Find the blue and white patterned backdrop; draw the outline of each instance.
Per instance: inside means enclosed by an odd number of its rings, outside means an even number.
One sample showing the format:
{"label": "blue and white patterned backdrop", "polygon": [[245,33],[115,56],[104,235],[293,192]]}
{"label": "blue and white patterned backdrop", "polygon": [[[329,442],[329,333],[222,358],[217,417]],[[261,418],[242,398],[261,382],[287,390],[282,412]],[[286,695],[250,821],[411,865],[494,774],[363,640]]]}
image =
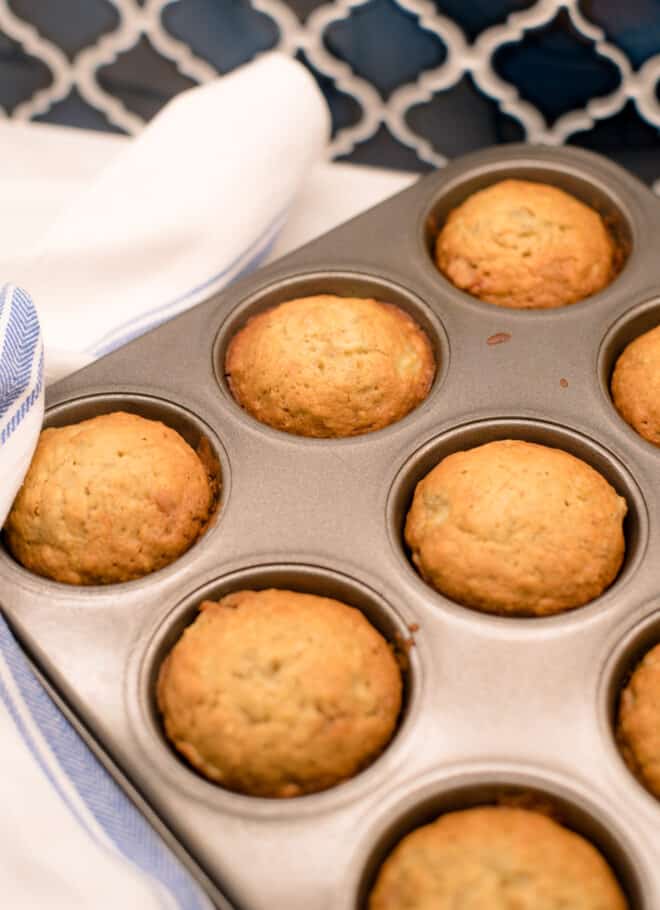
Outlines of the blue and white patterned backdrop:
{"label": "blue and white patterned backdrop", "polygon": [[135,134],[169,97],[189,86],[228,71],[274,47],[301,59],[316,76],[332,108],[334,130],[330,154],[336,158],[424,171],[464,152],[494,143],[523,140],[556,144],[565,142],[602,151],[637,172],[660,191],[660,0],[330,0],[56,0],[0,0],[0,115]]}

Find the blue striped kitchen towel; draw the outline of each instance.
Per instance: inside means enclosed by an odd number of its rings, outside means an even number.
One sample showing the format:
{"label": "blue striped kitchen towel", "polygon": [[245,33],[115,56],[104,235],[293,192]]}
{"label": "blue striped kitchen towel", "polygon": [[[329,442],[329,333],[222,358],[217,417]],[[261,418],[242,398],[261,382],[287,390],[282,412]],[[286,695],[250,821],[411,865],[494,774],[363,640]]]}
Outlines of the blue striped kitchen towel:
{"label": "blue striped kitchen towel", "polygon": [[43,375],[44,371],[43,348],[38,317],[31,299],[22,289],[5,284],[0,291],[0,519],[1,526],[22,481],[40,432],[44,409]]}
{"label": "blue striped kitchen towel", "polygon": [[[72,728],[36,678],[5,622],[0,616],[0,859],[2,906],[16,910],[127,910],[210,910],[212,904]],[[28,467],[40,431],[43,414],[43,349],[38,317],[30,297],[19,288],[5,284],[0,294],[0,527]]]}
{"label": "blue striped kitchen towel", "polygon": [[0,834],[2,905],[13,910],[164,910],[211,910],[213,905],[177,859],[115,783],[48,696],[30,668],[4,621],[0,619],[0,800]]}

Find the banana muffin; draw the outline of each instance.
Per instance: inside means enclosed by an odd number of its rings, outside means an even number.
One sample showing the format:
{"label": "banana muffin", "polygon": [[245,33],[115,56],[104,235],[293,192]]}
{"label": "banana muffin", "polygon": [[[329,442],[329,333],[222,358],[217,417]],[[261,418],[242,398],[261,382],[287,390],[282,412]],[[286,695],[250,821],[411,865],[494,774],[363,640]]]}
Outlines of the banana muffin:
{"label": "banana muffin", "polygon": [[135,579],[166,566],[187,550],[206,528],[214,508],[219,478],[211,476],[200,457],[177,432],[161,423],[129,413],[115,412],[63,427],[43,429],[29,470],[5,524],[5,538],[10,551],[23,566],[42,576],[73,585],[107,584]]}
{"label": "banana muffin", "polygon": [[615,406],[621,415],[643,438],[660,447],[660,325],[643,334],[630,343],[619,357],[612,375],[611,390]]}
{"label": "banana muffin", "polygon": [[456,287],[486,302],[509,308],[524,309],[548,309],[575,303],[599,291],[612,281],[618,269],[619,252],[601,216],[582,202],[554,186],[522,180],[507,179],[476,192],[451,212],[436,239],[435,258],[438,268]]}
{"label": "banana muffin", "polygon": [[358,610],[333,599],[272,588],[260,591],[243,590],[223,597],[219,602],[203,602],[195,622],[187,628],[162,664],[157,685],[157,698],[167,737],[198,772],[227,789],[259,797],[289,798],[324,790],[357,773],[377,757],[393,736],[402,702],[402,678],[397,661],[387,642]]}
{"label": "banana muffin", "polygon": [[660,644],[652,648],[644,657],[635,670],[621,694],[618,713],[617,736],[623,755],[630,769],[651,793],[660,799]]}
{"label": "banana muffin", "polygon": [[434,354],[426,334],[408,314],[394,305],[371,299],[318,295],[288,301],[254,317],[234,336],[227,350],[225,370],[230,389],[238,403],[256,419],[279,430],[307,437],[346,437],[375,431],[401,419],[426,398],[435,374]]}
{"label": "banana muffin", "polygon": [[381,867],[367,906],[371,910],[492,910],[627,910],[628,904],[612,871],[598,850],[582,837],[537,812],[516,808],[485,806],[446,814],[432,823],[417,829],[402,839]]}
{"label": "banana muffin", "polygon": [[501,440],[447,456],[418,483],[405,525],[405,537],[415,565],[429,585],[457,602],[482,611],[507,615],[545,616],[578,607],[594,599],[611,584],[618,572],[624,556],[623,520],[627,510],[626,502],[594,468],[562,450],[517,440]]}

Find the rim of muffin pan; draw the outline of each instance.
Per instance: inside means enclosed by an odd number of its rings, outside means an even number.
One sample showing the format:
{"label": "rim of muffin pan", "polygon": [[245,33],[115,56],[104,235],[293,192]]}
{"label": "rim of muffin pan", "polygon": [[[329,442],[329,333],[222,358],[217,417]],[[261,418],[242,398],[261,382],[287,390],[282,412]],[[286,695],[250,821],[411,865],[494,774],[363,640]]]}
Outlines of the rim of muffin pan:
{"label": "rim of muffin pan", "polygon": [[[488,160],[472,164],[442,184],[425,205],[418,226],[418,244],[426,272],[446,295],[457,295],[461,303],[470,305],[492,316],[494,311],[516,314],[517,318],[537,318],[542,313],[560,316],[564,312],[610,300],[622,292],[620,281],[624,275],[627,280],[640,272],[639,229],[633,210],[637,206],[633,200],[633,193],[616,172],[607,174],[607,181],[593,175],[591,161],[534,159],[534,149],[530,148],[518,158],[505,158],[499,161]],[[614,278],[601,290],[574,303],[553,308],[512,308],[486,302],[454,285],[435,264],[434,249],[437,236],[451,211],[473,194],[505,179],[521,179],[551,185],[563,190],[598,212],[603,218],[621,259]]]}
{"label": "rim of muffin pan", "polygon": [[[237,417],[267,434],[296,441],[306,445],[342,445],[366,442],[393,432],[423,414],[432,406],[440,393],[448,372],[451,353],[448,335],[441,320],[421,297],[402,285],[388,279],[365,272],[346,270],[314,270],[307,272],[298,272],[272,282],[243,298],[224,318],[217,333],[212,351],[213,369],[217,384]],[[409,314],[426,334],[431,344],[436,363],[436,372],[430,389],[426,397],[420,404],[401,419],[381,429],[352,436],[316,438],[283,431],[270,426],[254,417],[238,403],[230,390],[225,371],[225,360],[229,343],[251,318],[289,300],[321,294],[328,294],[344,297],[372,298],[384,303],[394,304]]]}
{"label": "rim of muffin pan", "polygon": [[[607,610],[616,609],[621,589],[633,578],[644,556],[648,541],[648,511],[643,493],[626,467],[601,444],[579,432],[560,424],[528,418],[500,417],[484,419],[458,425],[432,438],[412,452],[398,470],[390,486],[386,504],[386,523],[391,546],[399,565],[424,597],[436,606],[463,617],[469,616],[481,622],[516,624],[516,628],[529,630],[552,625],[566,625],[584,621]],[[426,583],[413,565],[409,549],[404,539],[404,526],[417,484],[448,455],[475,448],[490,442],[507,439],[521,440],[563,450],[581,459],[600,473],[627,502],[628,512],[624,520],[625,554],[621,569],[611,585],[599,596],[586,604],[548,616],[506,616],[479,610],[451,599]]]}
{"label": "rim of muffin pan", "polygon": [[119,411],[123,411],[161,422],[179,433],[195,451],[203,438],[207,440],[220,469],[220,491],[209,526],[190,548],[166,566],[133,580],[105,584],[77,585],[60,582],[38,574],[20,564],[10,551],[4,540],[4,535],[0,534],[0,559],[5,560],[26,579],[41,586],[46,585],[73,598],[84,598],[93,593],[128,590],[147,585],[179,571],[199,554],[198,547],[206,546],[221,523],[231,491],[231,471],[228,457],[224,447],[214,431],[202,420],[185,407],[174,402],[154,396],[129,392],[109,392],[76,397],[47,409],[42,428],[67,426],[95,417]]}
{"label": "rim of muffin pan", "polygon": [[426,775],[425,782],[417,782],[381,812],[378,820],[371,824],[368,834],[355,854],[347,880],[349,899],[340,901],[341,909],[367,910],[368,896],[373,887],[382,864],[395,847],[407,834],[449,812],[484,806],[500,805],[534,810],[550,816],[564,827],[582,836],[600,851],[614,873],[628,901],[630,910],[652,910],[646,871],[636,859],[630,835],[621,830],[620,824],[591,792],[588,796],[576,789],[573,782],[537,770],[496,763],[492,766],[481,765],[455,766],[443,772]]}
{"label": "rim of muffin pan", "polygon": [[608,409],[617,423],[626,433],[629,440],[639,443],[645,451],[660,454],[660,448],[644,438],[623,418],[615,406],[611,392],[611,380],[617,360],[629,344],[645,333],[660,326],[660,296],[656,295],[642,303],[632,307],[620,316],[611,326],[601,341],[597,361],[597,371],[600,387]]}
{"label": "rim of muffin pan", "polygon": [[648,812],[656,814],[655,822],[660,811],[660,798],[656,797],[636,775],[626,762],[622,754],[616,731],[621,694],[640,662],[649,650],[660,643],[660,597],[649,605],[654,610],[627,630],[623,635],[619,632],[615,643],[608,642],[607,657],[598,683],[598,712],[601,734],[605,741],[605,748],[612,768],[620,781],[627,781],[630,798],[637,797]]}
{"label": "rim of muffin pan", "polygon": [[[382,781],[383,773],[389,774],[403,758],[407,741],[419,712],[424,678],[421,659],[413,638],[412,615],[406,620],[388,601],[362,582],[341,572],[311,565],[281,562],[249,566],[215,578],[190,593],[166,614],[161,614],[141,645],[134,649],[127,675],[125,700],[132,727],[151,768],[168,780],[168,785],[205,804],[233,814],[265,818],[302,817],[330,811],[361,798]],[[295,591],[333,598],[358,609],[389,643],[397,659],[403,682],[402,707],[393,736],[379,755],[357,774],[325,790],[290,798],[258,797],[229,790],[206,778],[190,764],[167,739],[156,702],[156,685],[159,670],[166,656],[184,631],[197,617],[201,602],[242,590],[261,590],[271,588]]]}

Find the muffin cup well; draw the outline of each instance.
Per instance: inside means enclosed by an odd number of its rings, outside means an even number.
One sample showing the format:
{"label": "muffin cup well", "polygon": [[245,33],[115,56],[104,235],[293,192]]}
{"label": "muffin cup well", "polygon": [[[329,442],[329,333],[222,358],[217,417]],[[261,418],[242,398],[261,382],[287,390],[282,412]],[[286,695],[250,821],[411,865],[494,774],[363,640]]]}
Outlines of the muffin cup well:
{"label": "muffin cup well", "polygon": [[599,718],[615,772],[619,778],[624,772],[636,793],[643,801],[647,809],[660,817],[660,801],[634,773],[623,757],[617,735],[618,717],[621,694],[640,662],[649,650],[660,643],[660,612],[656,609],[631,629],[620,639],[607,659],[600,681],[598,699]]}
{"label": "muffin cup well", "polygon": [[[628,192],[617,183],[616,175],[598,176],[579,157],[571,161],[568,154],[563,161],[551,161],[545,153],[534,161],[534,149],[530,149],[518,160],[503,160],[480,164],[468,169],[444,185],[427,206],[422,222],[422,233],[418,241],[425,252],[427,261],[441,284],[461,294],[464,299],[473,301],[492,310],[501,308],[460,290],[442,274],[435,263],[434,248],[437,236],[452,211],[474,193],[505,179],[518,179],[551,185],[562,190],[581,201],[600,214],[614,242],[616,251],[616,273],[611,282],[597,293],[583,299],[590,302],[606,293],[614,285],[626,266],[636,245],[636,220],[627,201]],[[516,312],[540,312],[533,309],[512,311]],[[552,312],[561,312],[566,306],[554,308]],[[584,301],[577,301],[572,307]]]}
{"label": "muffin cup well", "polygon": [[648,450],[660,454],[660,449],[646,440],[631,426],[621,416],[614,404],[611,393],[611,385],[612,375],[618,359],[628,345],[637,338],[660,325],[660,298],[655,297],[650,300],[632,308],[617,320],[604,337],[598,353],[598,376],[602,392],[614,416],[633,438],[638,441]]}
{"label": "muffin cup well", "polygon": [[[421,669],[409,628],[400,616],[376,593],[348,576],[311,566],[279,564],[245,568],[209,582],[186,597],[153,630],[144,649],[133,656],[126,696],[128,710],[137,736],[154,765],[174,785],[186,790],[193,797],[227,811],[272,816],[307,814],[336,807],[356,798],[378,782],[396,756],[418,709],[421,686]],[[187,764],[166,738],[156,702],[156,688],[159,670],[164,660],[183,632],[195,620],[201,602],[208,599],[216,600],[234,591],[262,589],[277,588],[333,598],[357,608],[391,645],[400,666],[403,686],[402,706],[395,733],[381,754],[366,768],[353,777],[321,792],[283,800],[257,797],[231,792],[208,780]]]}
{"label": "muffin cup well", "polygon": [[[283,432],[260,422],[241,407],[233,396],[226,378],[225,364],[228,347],[232,339],[250,318],[289,300],[321,294],[328,294],[344,297],[370,298],[397,306],[413,318],[429,339],[436,363],[435,377],[426,398],[407,415],[389,426],[393,426],[410,419],[436,397],[448,368],[450,351],[447,335],[439,319],[423,301],[410,291],[385,279],[355,272],[316,272],[293,275],[269,285],[246,298],[230,313],[219,330],[213,349],[213,363],[216,379],[223,393],[242,417],[272,434]],[[323,444],[332,443],[347,438],[353,441],[370,438],[375,433],[387,432],[388,426],[378,430],[351,437],[331,438],[295,437]]]}
{"label": "muffin cup well", "polygon": [[74,399],[46,410],[43,428],[68,426],[99,416],[119,411],[135,414],[149,420],[159,421],[179,433],[196,452],[203,443],[209,471],[216,476],[218,487],[218,496],[207,528],[194,544],[179,557],[159,570],[130,581],[105,585],[90,585],[80,586],[65,584],[33,573],[18,563],[8,549],[2,536],[0,559],[9,559],[16,569],[38,580],[40,584],[56,586],[60,590],[70,591],[73,598],[86,592],[123,589],[127,585],[133,586],[142,585],[180,565],[182,561],[191,559],[196,547],[211,536],[226,504],[230,488],[230,469],[226,452],[213,430],[189,411],[171,401],[127,392],[123,394],[101,394]]}
{"label": "muffin cup well", "polygon": [[449,777],[434,775],[433,779],[409,792],[390,807],[373,827],[362,851],[358,851],[348,885],[352,892],[349,899],[341,904],[341,909],[366,910],[368,898],[382,864],[402,838],[417,828],[430,823],[443,814],[486,805],[509,806],[537,811],[553,818],[556,822],[582,836],[599,850],[614,872],[629,902],[630,910],[652,910],[645,872],[637,860],[630,842],[607,812],[570,786],[535,773],[494,767],[490,770],[455,772]]}
{"label": "muffin cup well", "polygon": [[[529,623],[530,619],[542,623],[560,622],[578,611],[598,609],[606,595],[612,603],[612,595],[633,575],[645,552],[648,535],[648,519],[646,506],[642,494],[634,480],[622,464],[598,444],[567,428],[531,420],[502,418],[482,421],[457,427],[427,443],[411,456],[395,478],[388,497],[386,519],[391,543],[407,570],[413,572],[426,591],[441,604],[473,612],[496,621]],[[548,617],[507,617],[484,613],[451,600],[425,583],[413,567],[403,534],[406,517],[410,508],[416,486],[437,464],[450,454],[474,448],[496,440],[516,439],[564,450],[582,460],[598,471],[627,502],[628,512],[624,521],[625,555],[621,569],[610,587],[591,603]]]}

